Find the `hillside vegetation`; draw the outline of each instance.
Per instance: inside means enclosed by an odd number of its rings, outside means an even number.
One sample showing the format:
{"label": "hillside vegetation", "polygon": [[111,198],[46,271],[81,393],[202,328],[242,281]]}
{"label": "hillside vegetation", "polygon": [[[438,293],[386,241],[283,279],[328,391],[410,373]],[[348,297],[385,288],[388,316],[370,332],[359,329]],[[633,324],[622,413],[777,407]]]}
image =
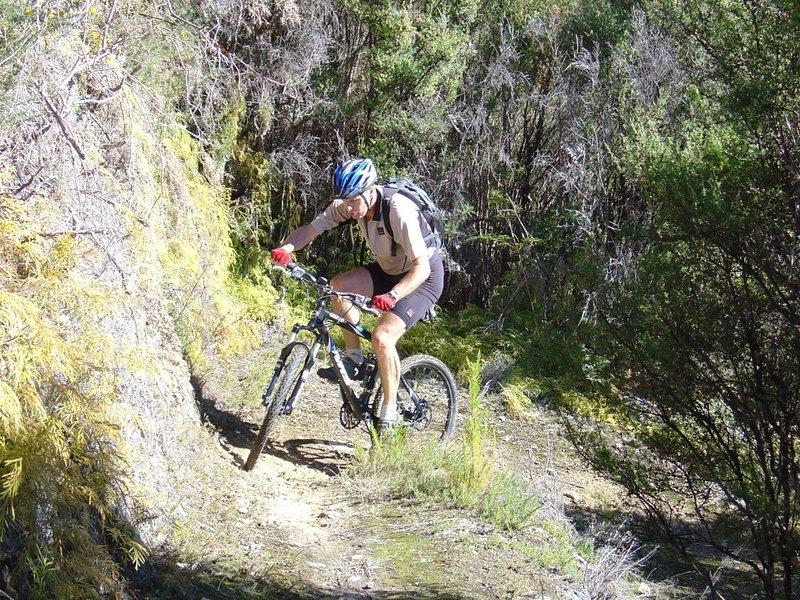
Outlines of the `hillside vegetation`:
{"label": "hillside vegetation", "polygon": [[[413,1],[309,0],[203,1],[0,0],[0,593],[12,597],[124,597],[160,551],[175,547],[176,526],[204,458],[220,450],[209,424],[208,389],[219,384],[230,411],[257,398],[261,375],[222,373],[226,365],[275,355],[284,321],[305,298],[269,276],[268,250],[327,203],[329,170],[344,156],[371,156],[384,176],[407,175],[421,183],[446,213],[449,272],[442,317],[435,326],[411,330],[400,351],[437,354],[478,397],[524,418],[540,410],[559,417],[583,459],[632,498],[637,544],[662,544],[711,597],[795,598],[800,594],[800,467],[799,294],[797,264],[800,217],[800,8],[782,0]],[[333,230],[299,258],[328,277],[365,259],[353,228]],[[586,597],[614,597],[625,592],[605,590]]]}

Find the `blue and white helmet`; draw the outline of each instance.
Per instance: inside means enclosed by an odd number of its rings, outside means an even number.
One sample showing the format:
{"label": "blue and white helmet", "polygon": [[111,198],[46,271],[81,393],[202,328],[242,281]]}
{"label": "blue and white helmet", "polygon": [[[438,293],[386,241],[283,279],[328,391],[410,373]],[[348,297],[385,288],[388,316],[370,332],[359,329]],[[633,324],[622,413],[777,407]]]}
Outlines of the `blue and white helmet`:
{"label": "blue and white helmet", "polygon": [[336,198],[350,198],[357,195],[376,183],[377,179],[377,172],[373,162],[367,158],[354,158],[340,163],[335,169],[332,175],[332,180],[333,196]]}

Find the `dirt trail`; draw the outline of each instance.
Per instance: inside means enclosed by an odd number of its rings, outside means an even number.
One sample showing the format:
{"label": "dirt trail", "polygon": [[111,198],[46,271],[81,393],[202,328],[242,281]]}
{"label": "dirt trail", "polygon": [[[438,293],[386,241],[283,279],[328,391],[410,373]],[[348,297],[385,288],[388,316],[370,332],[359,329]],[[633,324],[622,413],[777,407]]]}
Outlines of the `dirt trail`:
{"label": "dirt trail", "polygon": [[[261,591],[254,597],[342,599],[351,598],[531,598],[556,599],[564,578],[530,562],[505,536],[493,531],[469,512],[426,506],[402,500],[376,504],[362,501],[358,490],[342,472],[353,460],[355,445],[368,449],[371,440],[362,427],[346,431],[338,421],[340,401],[336,387],[312,375],[290,418],[279,418],[269,444],[251,473],[241,469],[264,413],[261,407],[230,406],[223,391],[204,385],[201,411],[216,437],[218,450],[203,467],[206,477],[197,481],[196,495],[186,501],[187,536],[180,551],[217,572],[238,573],[227,597],[253,597],[237,593],[253,581],[275,592],[265,596]],[[524,478],[532,470],[547,470],[561,479],[568,498],[583,494],[585,471],[575,469],[555,426],[543,414],[526,422],[495,415],[498,461]]]}
{"label": "dirt trail", "polygon": [[235,501],[235,515],[229,510],[215,510],[216,532],[224,531],[225,544],[234,543],[238,546],[236,561],[242,561],[241,568],[254,577],[263,577],[266,571],[272,583],[291,590],[299,597],[328,598],[390,598],[419,597],[417,584],[401,582],[385,552],[376,552],[376,547],[385,546],[387,529],[395,526],[390,523],[382,523],[371,507],[352,497],[338,476],[353,459],[355,443],[365,449],[369,447],[369,437],[364,429],[346,430],[338,423],[339,398],[334,386],[312,376],[294,413],[288,418],[278,419],[269,443],[252,472],[241,470],[263,415],[263,409],[242,410],[237,414],[214,399],[205,400],[205,413],[219,440],[221,465],[227,488],[213,504]]}
{"label": "dirt trail", "polygon": [[[294,428],[278,426],[278,433],[284,439],[271,443],[252,471],[242,476],[254,482],[252,489],[254,497],[266,496],[269,500],[258,523],[258,530],[265,528],[279,532],[280,543],[295,551],[297,562],[293,567],[295,575],[301,575],[308,587],[317,591],[334,594],[373,588],[375,584],[371,577],[375,561],[364,548],[354,527],[358,520],[357,508],[333,479],[351,458],[353,453],[352,445],[344,440],[296,437]],[[242,462],[246,459],[249,448],[236,449],[236,454]],[[298,434],[308,435],[307,431]]]}

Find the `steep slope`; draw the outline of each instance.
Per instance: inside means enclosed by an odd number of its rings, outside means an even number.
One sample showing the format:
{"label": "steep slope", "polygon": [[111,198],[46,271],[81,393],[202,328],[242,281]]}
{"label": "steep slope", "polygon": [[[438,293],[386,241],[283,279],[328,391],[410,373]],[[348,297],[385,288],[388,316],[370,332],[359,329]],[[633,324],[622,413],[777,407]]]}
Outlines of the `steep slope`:
{"label": "steep slope", "polygon": [[39,578],[43,591],[75,582],[76,598],[95,585],[112,588],[121,584],[110,553],[96,569],[97,553],[120,548],[136,563],[143,559],[136,539],[154,549],[171,538],[185,488],[196,480],[191,463],[213,445],[202,425],[190,379],[190,362],[199,370],[207,357],[251,344],[257,337],[242,305],[232,297],[227,267],[231,258],[224,191],[197,170],[198,150],[185,131],[159,116],[160,106],[120,68],[113,54],[86,42],[83,22],[53,30],[42,29],[17,57],[26,66],[7,81],[0,127],[0,207],[2,255],[0,334],[4,348],[1,424],[4,473],[4,522],[12,524],[3,539],[5,563],[24,596],[28,582]]}

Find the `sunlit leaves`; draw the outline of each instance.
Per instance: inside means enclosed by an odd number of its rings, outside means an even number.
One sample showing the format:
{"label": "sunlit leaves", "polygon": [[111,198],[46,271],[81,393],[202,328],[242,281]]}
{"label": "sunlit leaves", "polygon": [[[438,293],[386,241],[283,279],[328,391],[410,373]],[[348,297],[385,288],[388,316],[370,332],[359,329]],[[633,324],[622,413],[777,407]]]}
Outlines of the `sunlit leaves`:
{"label": "sunlit leaves", "polygon": [[[22,553],[30,584],[45,595],[70,589],[76,597],[84,595],[93,582],[105,581],[116,568],[109,559],[104,570],[99,566],[109,551],[95,532],[116,521],[108,491],[121,481],[121,458],[113,445],[117,439],[117,423],[109,401],[116,396],[114,373],[125,351],[97,330],[92,322],[105,314],[113,291],[82,277],[75,268],[77,256],[91,250],[73,235],[47,231],[44,226],[52,206],[34,197],[24,204],[0,195],[0,407],[0,536],[12,525],[27,533]],[[117,542],[133,549],[132,561],[140,563],[143,550],[121,532]],[[95,517],[101,521],[90,526]]]}
{"label": "sunlit leaves", "polygon": [[[648,2],[651,25],[661,26],[688,69],[680,102],[643,102],[641,96],[624,96],[626,136],[619,164],[634,181],[647,219],[619,231],[619,244],[632,243],[635,248],[635,276],[607,282],[596,297],[607,329],[597,346],[616,371],[611,376],[619,391],[618,401],[640,424],[636,440],[665,468],[633,478],[641,456],[604,447],[612,454],[597,457],[597,464],[643,498],[655,523],[679,504],[681,485],[693,501],[693,515],[704,527],[693,535],[721,549],[734,538],[758,554],[766,571],[782,550],[773,540],[796,538],[800,469],[795,450],[800,410],[800,382],[796,367],[800,302],[796,273],[798,210],[790,182],[796,169],[787,157],[798,154],[797,137],[785,133],[797,125],[798,72],[791,65],[796,36],[784,10],[777,3],[722,1],[709,2]],[[780,575],[773,579],[754,566],[765,585],[766,597],[772,597]],[[640,45],[625,60],[632,61],[648,47]],[[796,562],[796,556],[783,554],[778,562]],[[746,552],[729,554],[747,562]]]}

